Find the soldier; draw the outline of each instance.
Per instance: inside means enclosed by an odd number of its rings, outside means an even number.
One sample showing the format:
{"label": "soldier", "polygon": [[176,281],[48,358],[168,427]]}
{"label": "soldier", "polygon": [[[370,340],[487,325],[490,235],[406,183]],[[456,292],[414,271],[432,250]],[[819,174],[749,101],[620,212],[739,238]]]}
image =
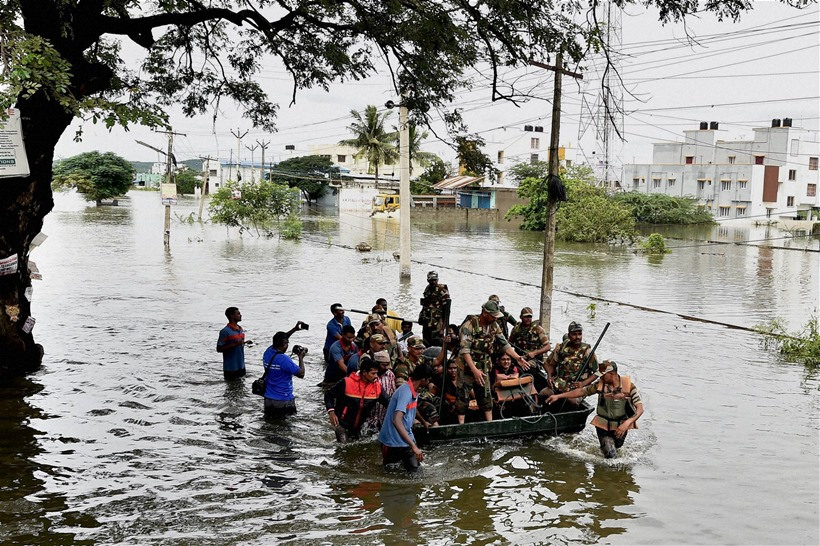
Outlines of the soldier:
{"label": "soldier", "polygon": [[484,303],[480,315],[468,315],[460,327],[460,341],[458,362],[461,383],[473,389],[478,406],[483,412],[487,421],[492,421],[492,400],[489,374],[492,368],[492,357],[495,347],[499,347],[500,351],[507,354],[525,370],[529,369],[529,364],[523,356],[518,355],[508,342],[496,320],[503,316],[496,302],[491,300]]}
{"label": "soldier", "polygon": [[421,299],[422,310],[419,316],[419,322],[422,326],[422,335],[424,342],[428,345],[441,345],[441,333],[445,324],[444,319],[449,310],[450,301],[450,297],[447,285],[438,283],[438,274],[434,271],[430,271],[427,275],[428,284]]}
{"label": "soldier", "polygon": [[[591,346],[582,342],[583,330],[580,324],[574,321],[569,324],[567,336],[567,340],[557,345],[545,363],[545,367],[548,371],[550,380],[553,384],[554,389],[546,388],[540,394],[548,396],[554,394],[562,393],[587,386],[597,378],[595,371],[599,368],[595,355],[591,354]],[[578,378],[578,383],[575,379],[588,355],[589,360],[583,374]],[[576,405],[580,404],[582,397],[571,397],[566,399],[571,403]]]}
{"label": "soldier", "polygon": [[494,294],[487,299],[490,300],[495,301],[498,305],[501,312],[503,316],[497,320],[503,332],[505,337],[509,338],[510,336],[508,326],[509,323],[514,327],[518,322],[511,314],[507,312],[502,304],[501,304],[499,296]]}
{"label": "soldier", "polygon": [[521,321],[514,326],[509,337],[510,344],[514,346],[518,351],[524,351],[531,368],[527,373],[534,376],[536,388],[540,390],[546,386],[546,374],[543,370],[543,355],[551,349],[548,335],[538,321],[533,321],[533,313],[531,307],[525,307],[521,310],[520,317]]}
{"label": "soldier", "polygon": [[426,347],[422,338],[418,337],[413,337],[408,340],[408,351],[407,355],[399,355],[394,366],[394,372],[396,379],[397,386],[406,382],[409,378],[411,373],[416,366],[420,364],[421,360],[422,354]]}

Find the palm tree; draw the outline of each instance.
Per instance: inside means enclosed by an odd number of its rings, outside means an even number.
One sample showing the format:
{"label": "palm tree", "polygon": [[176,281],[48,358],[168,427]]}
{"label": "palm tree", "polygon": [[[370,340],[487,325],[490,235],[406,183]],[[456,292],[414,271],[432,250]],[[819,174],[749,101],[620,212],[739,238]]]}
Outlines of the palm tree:
{"label": "palm tree", "polygon": [[357,149],[356,158],[365,157],[368,162],[368,171],[374,168],[376,184],[378,183],[379,169],[380,165],[394,163],[398,158],[398,150],[391,144],[396,138],[396,133],[387,133],[383,127],[391,112],[380,114],[375,105],[367,105],[364,116],[358,111],[354,110],[350,111],[354,121],[348,128],[355,138],[339,141],[340,145],[350,146]]}
{"label": "palm tree", "polygon": [[[413,123],[408,122],[409,144],[409,159],[410,163],[409,167],[411,176],[413,171],[413,160],[416,160],[422,167],[426,167],[435,159],[439,157],[434,153],[421,151],[421,146],[424,140],[428,137],[429,133],[425,131],[418,130],[417,125]],[[399,129],[394,126],[396,137],[396,148],[400,150],[400,138]]]}

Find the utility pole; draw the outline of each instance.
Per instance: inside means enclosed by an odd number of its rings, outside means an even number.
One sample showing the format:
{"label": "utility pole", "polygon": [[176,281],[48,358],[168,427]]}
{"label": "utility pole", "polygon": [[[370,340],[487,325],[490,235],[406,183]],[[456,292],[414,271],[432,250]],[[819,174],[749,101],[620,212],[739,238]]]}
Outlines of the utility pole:
{"label": "utility pole", "polygon": [[206,189],[208,188],[209,176],[210,169],[209,168],[209,164],[210,160],[216,160],[216,158],[210,158],[209,156],[203,157],[199,157],[206,162],[205,165],[204,173],[200,197],[200,203],[199,205],[198,218],[200,222],[202,220],[202,216],[205,198]]}
{"label": "utility pole", "polygon": [[171,130],[167,131],[157,131],[155,132],[166,134],[168,138],[167,152],[155,147],[140,141],[135,141],[139,144],[154,150],[162,154],[166,155],[166,183],[161,185],[161,200],[165,206],[164,233],[163,239],[165,248],[169,250],[170,244],[170,222],[171,204],[176,204],[176,190],[173,178],[173,170],[172,165],[176,165],[176,160],[172,152],[173,146],[173,135],[186,136],[182,133],[176,133]]}
{"label": "utility pole", "polygon": [[237,138],[237,181],[241,180],[241,159],[240,161],[241,153],[241,140],[249,131],[247,130],[243,133],[240,134],[241,129],[237,128],[236,134],[232,129],[231,132],[232,135]]}
{"label": "utility pole", "polygon": [[410,208],[411,203],[410,186],[409,132],[408,109],[406,105],[406,96],[403,95],[399,110],[400,150],[400,253],[400,280],[411,280],[411,241]]}
{"label": "utility pole", "polygon": [[257,143],[262,150],[261,154],[262,154],[261,164],[260,179],[264,179],[265,165],[265,152],[270,143],[270,141],[259,142],[259,140],[256,140]]}
{"label": "utility pole", "polygon": [[253,182],[255,179],[255,171],[254,154],[255,150],[260,146],[257,145],[249,146],[245,146],[251,153],[251,181]]}
{"label": "utility pole", "polygon": [[[557,203],[551,194],[548,199],[548,216],[545,231],[544,254],[539,318],[541,325],[549,336],[551,321],[555,236],[555,216],[557,209]],[[568,75],[578,79],[583,79],[582,75],[564,69],[562,65],[562,53],[560,49],[556,56],[556,63],[554,67],[534,61],[529,61],[532,65],[555,72],[549,156],[549,176],[559,175],[559,140],[561,109],[562,75]]]}

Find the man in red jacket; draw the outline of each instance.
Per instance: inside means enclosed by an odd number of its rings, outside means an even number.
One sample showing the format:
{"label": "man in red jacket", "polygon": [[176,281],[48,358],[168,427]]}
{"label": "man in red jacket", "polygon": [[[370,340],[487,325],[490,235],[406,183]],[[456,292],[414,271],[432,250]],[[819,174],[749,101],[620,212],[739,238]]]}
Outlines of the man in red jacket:
{"label": "man in red jacket", "polygon": [[362,427],[377,402],[385,406],[389,405],[389,397],[383,393],[381,384],[378,380],[378,363],[365,353],[359,363],[359,371],[351,374],[338,382],[325,393],[325,404],[329,417],[330,424],[334,427],[337,441],[344,443],[351,439],[358,438]]}

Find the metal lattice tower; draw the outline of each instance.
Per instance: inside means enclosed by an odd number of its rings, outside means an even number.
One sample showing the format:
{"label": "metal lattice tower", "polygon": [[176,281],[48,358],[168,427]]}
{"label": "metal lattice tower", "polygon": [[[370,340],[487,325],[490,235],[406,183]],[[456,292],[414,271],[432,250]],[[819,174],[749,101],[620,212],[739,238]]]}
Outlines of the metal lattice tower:
{"label": "metal lattice tower", "polygon": [[613,188],[620,179],[622,164],[622,144],[619,135],[623,135],[623,91],[619,77],[622,39],[621,10],[610,1],[598,5],[595,12],[597,20],[604,33],[604,39],[609,56],[609,64],[604,53],[594,58],[593,65],[587,68],[583,86],[582,101],[578,136],[579,146],[584,150],[583,137],[594,130],[595,144],[593,153],[585,153],[587,162],[593,167],[599,185]]}

